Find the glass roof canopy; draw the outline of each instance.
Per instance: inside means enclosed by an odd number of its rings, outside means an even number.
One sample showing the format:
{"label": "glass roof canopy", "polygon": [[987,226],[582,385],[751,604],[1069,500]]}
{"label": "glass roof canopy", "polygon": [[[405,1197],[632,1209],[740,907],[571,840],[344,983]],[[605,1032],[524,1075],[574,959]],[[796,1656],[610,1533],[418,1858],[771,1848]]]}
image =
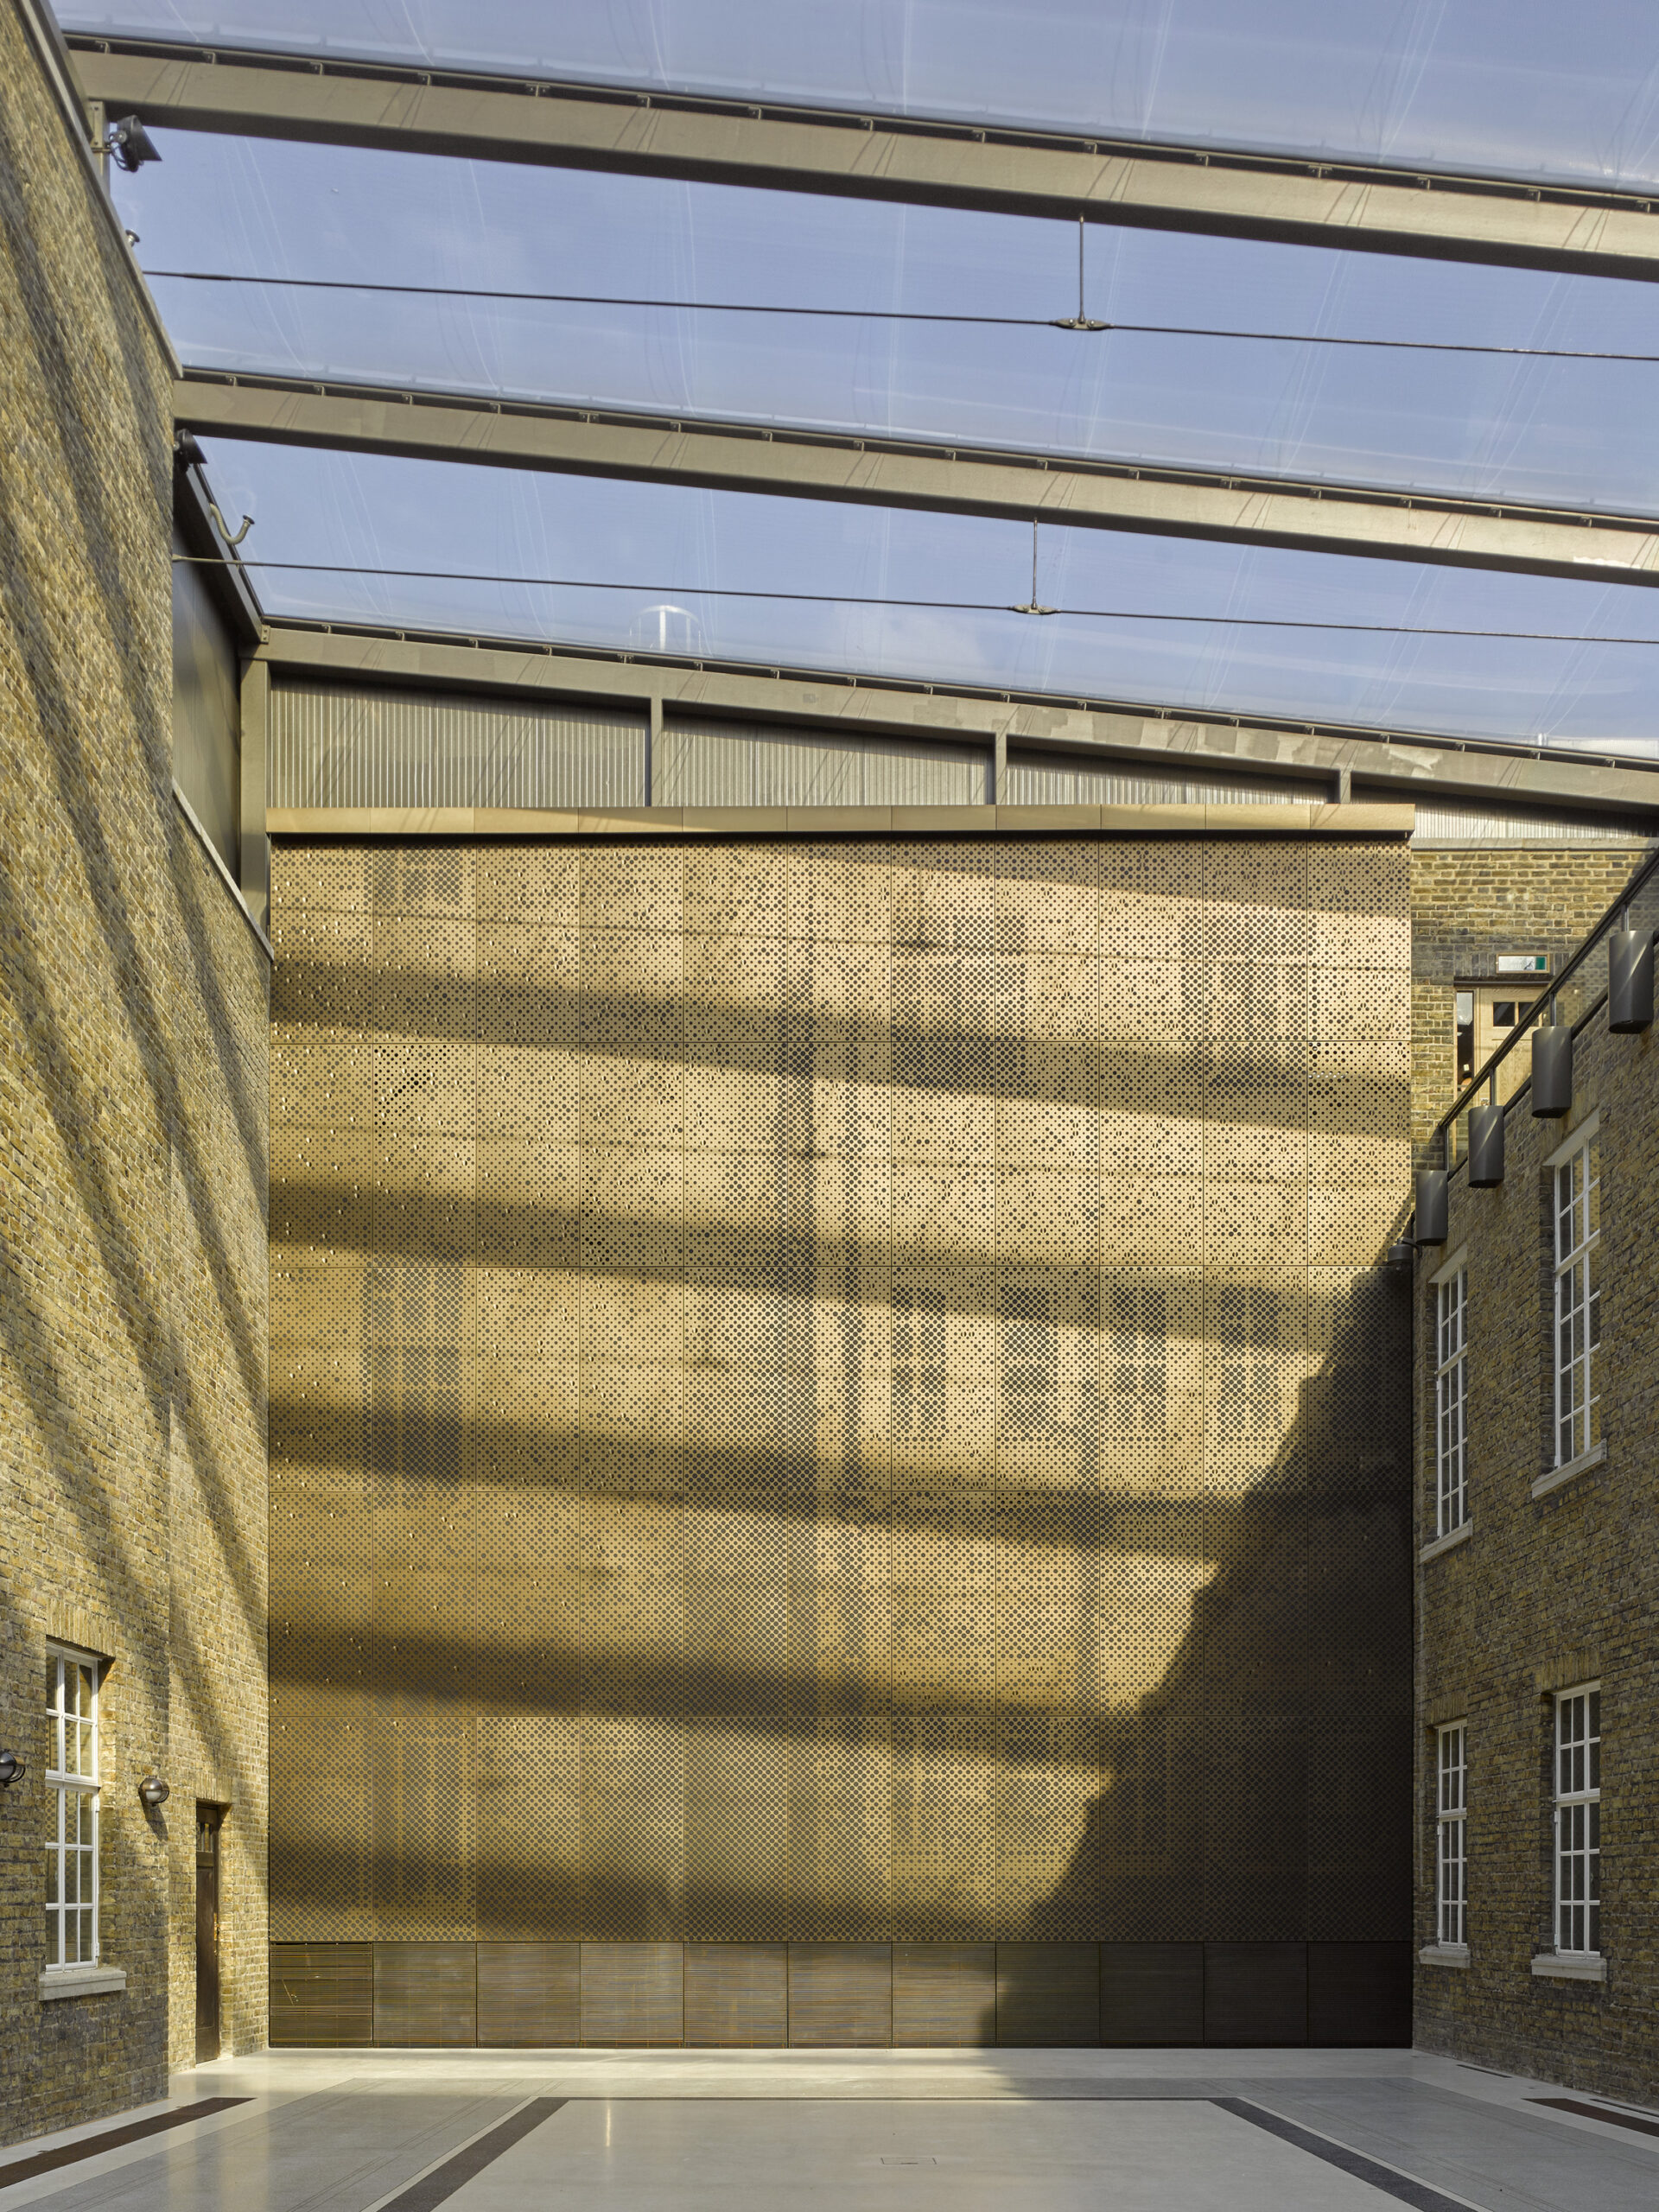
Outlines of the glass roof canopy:
{"label": "glass roof canopy", "polygon": [[600,83],[1162,143],[1211,145],[1637,188],[1659,182],[1659,17],[1634,0],[586,0],[581,7],[535,8],[511,0],[65,0],[59,18],[67,29],[467,71]]}
{"label": "glass roof canopy", "polygon": [[[1389,351],[1178,336],[755,315],[199,284],[157,278],[155,287],[175,338],[190,364],[1294,477],[1580,508],[1659,512],[1659,443],[1649,432],[1659,368],[1647,364]],[[176,132],[158,134],[166,158],[119,189],[148,269],[933,314],[1064,317],[1076,313],[1077,233],[1066,223],[740,188]],[[1443,343],[1659,353],[1659,286],[1092,225],[1085,239],[1087,310],[1100,320]]]}
{"label": "glass roof canopy", "polygon": [[[1134,609],[1130,620],[861,605],[872,597],[1019,603],[1030,590],[1030,530],[981,518],[213,441],[207,456],[221,505],[257,518],[249,557],[590,580],[588,588],[254,569],[270,612],[867,673],[1659,755],[1659,592],[1638,588],[1043,525],[1038,598],[1046,605]],[[153,280],[187,365],[1372,487],[1659,518],[1656,363],[1320,346],[1321,336],[1659,356],[1659,285],[1090,224],[1086,311],[1103,321],[1292,334],[1285,341],[290,289]],[[779,8],[745,0],[615,0],[580,10],[416,0],[400,5],[181,0],[165,9],[78,0],[66,28],[948,116],[1622,185],[1659,177],[1659,16],[1601,0],[1573,15],[1507,0],[1333,7],[1329,0],[1160,0],[1160,5],[936,0]],[[1077,228],[1060,222],[617,175],[163,131],[163,162],[115,185],[146,269],[930,315],[1065,317],[1077,311]],[[1245,620],[1569,633],[1578,643],[1245,626]],[[709,595],[716,590],[818,593],[831,605]]]}

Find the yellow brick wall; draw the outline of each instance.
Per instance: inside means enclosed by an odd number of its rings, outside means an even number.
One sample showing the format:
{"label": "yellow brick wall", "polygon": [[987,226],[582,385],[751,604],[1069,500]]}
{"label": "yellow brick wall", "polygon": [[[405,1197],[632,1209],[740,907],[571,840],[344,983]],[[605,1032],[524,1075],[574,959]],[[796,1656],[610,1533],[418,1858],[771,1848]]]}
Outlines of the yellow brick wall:
{"label": "yellow brick wall", "polygon": [[1593,926],[1645,856],[1648,848],[1634,839],[1629,847],[1568,846],[1508,849],[1495,846],[1419,850],[1413,854],[1411,874],[1413,953],[1413,1143],[1421,1149],[1457,1093],[1454,977],[1495,976],[1498,954],[1542,952],[1557,970]]}
{"label": "yellow brick wall", "polygon": [[[28,1758],[28,1777],[0,1796],[0,2135],[22,2137],[162,2094],[168,2058],[187,2056],[194,1801],[198,1793],[230,1799],[227,1944],[232,2033],[247,2048],[264,2037],[266,959],[177,811],[170,788],[170,374],[111,225],[14,10],[0,13],[0,1737]],[[126,1974],[125,1991],[43,2003],[44,1661],[48,1635],[89,1645],[111,1657],[104,1699],[104,1959]],[[174,1790],[160,1816],[144,1816],[136,1783],[155,1766]]]}
{"label": "yellow brick wall", "polygon": [[[1421,2044],[1491,2067],[1649,2102],[1659,2072],[1659,1936],[1654,1808],[1659,1801],[1659,1662],[1653,1595],[1659,1576],[1659,1036],[1609,1034],[1603,1008],[1576,1037],[1573,1112],[1566,1122],[1535,1121],[1524,1097],[1507,1116],[1505,1176],[1498,1187],[1471,1190],[1462,1169],[1451,1179],[1448,1243],[1419,1261],[1416,1325],[1418,1541],[1435,1540],[1435,1270],[1466,1251],[1469,1342],[1468,1538],[1420,1564],[1418,1942],[1434,1940],[1434,1732],[1436,1724],[1465,1720],[1468,1756],[1468,1966],[1424,1965],[1418,1971],[1416,2024]],[[1599,1114],[1601,1340],[1597,1383],[1605,1462],[1536,1497],[1533,1486],[1554,1466],[1552,1187],[1548,1160]],[[1553,1948],[1550,1769],[1551,1692],[1593,1677],[1602,1683],[1602,1982],[1564,1982],[1532,1975],[1533,1955]]]}

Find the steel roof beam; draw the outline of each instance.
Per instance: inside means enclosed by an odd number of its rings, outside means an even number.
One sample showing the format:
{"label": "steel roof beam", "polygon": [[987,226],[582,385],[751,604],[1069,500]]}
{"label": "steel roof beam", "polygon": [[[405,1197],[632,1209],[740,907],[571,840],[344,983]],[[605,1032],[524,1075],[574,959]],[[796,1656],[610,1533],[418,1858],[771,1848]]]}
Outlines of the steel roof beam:
{"label": "steel roof beam", "polygon": [[189,372],[174,388],[177,423],[203,435],[743,492],[1055,524],[1625,583],[1659,584],[1659,522],[1191,471],[1135,467],[735,424],[665,419],[281,378]]}
{"label": "steel roof beam", "polygon": [[563,699],[693,715],[743,718],[960,746],[965,743],[1109,758],[1129,770],[1284,780],[1310,798],[1328,798],[1357,784],[1376,797],[1468,801],[1503,809],[1573,811],[1629,819],[1638,838],[1659,825],[1659,762],[1585,762],[1563,753],[1359,729],[1295,729],[1268,723],[1230,722],[1130,706],[1116,709],[992,697],[934,686],[902,686],[842,675],[683,664],[501,640],[415,637],[355,626],[336,628],[273,622],[256,657],[273,672],[409,688],[516,696],[528,702]]}
{"label": "steel roof beam", "polygon": [[1649,280],[1659,276],[1659,221],[1651,201],[1624,193],[1220,149],[1147,145],[1014,130],[355,62],[332,57],[251,54],[81,35],[70,40],[86,95],[140,115],[149,125],[634,174],[1120,225]]}

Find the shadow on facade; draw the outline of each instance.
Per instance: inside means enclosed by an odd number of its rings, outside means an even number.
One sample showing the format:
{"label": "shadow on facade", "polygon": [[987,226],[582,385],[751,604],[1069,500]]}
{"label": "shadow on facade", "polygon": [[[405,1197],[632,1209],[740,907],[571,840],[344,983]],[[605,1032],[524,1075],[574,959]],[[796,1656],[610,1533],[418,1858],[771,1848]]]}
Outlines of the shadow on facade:
{"label": "shadow on facade", "polygon": [[[16,293],[16,444],[40,465],[0,474],[0,539],[19,550],[8,573],[5,739],[13,845],[0,865],[0,930],[10,1038],[8,1133],[22,1163],[0,1241],[0,1337],[13,1507],[5,1606],[23,1625],[0,1657],[0,1688],[20,1722],[29,1770],[10,1801],[35,1834],[47,1763],[40,1655],[43,1633],[114,1646],[103,1718],[108,1771],[170,1770],[176,1812],[205,1770],[234,1785],[238,1816],[229,1830],[238,1927],[264,1899],[264,1717],[246,1696],[264,1658],[265,1185],[264,1063],[267,1032],[264,965],[191,841],[171,798],[166,570],[171,472],[167,367],[139,316],[118,241],[76,195],[98,190],[89,175],[59,192],[47,153],[0,106],[0,253]],[[78,2119],[161,2088],[168,2044],[168,1909],[179,1904],[178,1874],[128,1791],[105,1790],[102,1847],[103,1903],[136,1984],[124,2002],[48,2006],[6,2044],[8,2120],[38,2130],[73,2097]],[[34,2002],[43,1864],[37,1849],[19,1857],[8,1891],[35,1936],[16,1950]],[[264,1956],[235,1952],[232,1997],[254,2018],[264,2009]]]}
{"label": "shadow on facade", "polygon": [[[534,947],[504,936],[487,995],[467,966],[484,924],[297,916],[277,1014],[294,1021],[293,1096],[271,1215],[283,1269],[273,1399],[273,1936],[296,1942],[935,1946],[1055,1960],[1082,1947],[1394,1942],[1407,1935],[1410,1699],[1408,1383],[1402,1280],[1386,1268],[1309,1265],[1310,1147],[1325,1146],[1322,1189],[1376,1165],[1361,1141],[1406,1126],[1406,1082],[1384,1053],[1345,1038],[1326,1067],[1307,1057],[1312,984],[1241,957],[1194,981],[1170,1039],[1036,1050],[1022,998],[976,954],[912,1013],[896,983],[880,1035],[797,993],[782,949],[756,950],[755,1003],[580,976],[553,989]],[[901,1172],[859,1132],[861,1080],[949,1132],[906,1213],[892,1195]],[[1043,1149],[1071,1110],[1116,1114],[1113,1165],[1089,1137],[1065,1176]],[[748,1135],[725,1160],[689,1102],[712,1069]],[[552,1137],[610,1115],[618,1142],[560,1179]],[[1020,1116],[1026,1158],[994,1212],[992,1111]],[[1163,1199],[1221,1179],[1214,1219],[1190,1251]],[[398,967],[428,938],[442,974]]]}
{"label": "shadow on facade", "polygon": [[[314,1521],[310,1560],[279,1562],[271,1661],[282,1760],[327,1758],[327,1783],[278,1796],[319,1806],[334,1835],[305,1841],[287,1813],[277,1839],[279,1917],[303,1921],[309,1898],[340,1931],[630,1938],[1149,1940],[1369,1938],[1405,1927],[1410,1696],[1408,1455],[1401,1281],[1379,1270],[1357,1273],[1320,1315],[1330,1348],[1268,1471],[1230,1497],[1023,1491],[952,1494],[947,1482],[883,1497],[859,1481],[815,1481],[811,1452],[728,1454],[701,1491],[695,1466],[671,1503],[649,1484],[601,1501],[646,1548],[654,1504],[679,1543],[690,1516],[731,1517],[745,1574],[632,1581],[610,1570],[572,1446],[539,1440],[573,1484],[409,1484],[409,1427],[382,1430],[327,1529]],[[940,1562],[908,1675],[891,1589],[861,1621],[864,1582],[806,1574],[832,1515],[849,1547],[916,1538]],[[1013,1540],[1046,1564],[1017,1594],[962,1579],[959,1557]],[[442,1419],[416,1456],[439,1468],[494,1456]],[[1145,1694],[1100,1700],[1103,1651],[1127,1678],[1165,1643]],[[457,1525],[477,1503],[502,1514],[486,1565]],[[305,1403],[278,1399],[273,1427],[292,1450],[308,1426]],[[1190,1562],[1179,1600],[1141,1561]],[[1184,1628],[1123,1612],[1125,1601],[1183,1611]],[[376,1519],[393,1537],[372,1567],[360,1538]],[[649,1807],[666,1796],[676,1808],[651,1848]],[[337,1755],[362,1730],[355,1774]]]}

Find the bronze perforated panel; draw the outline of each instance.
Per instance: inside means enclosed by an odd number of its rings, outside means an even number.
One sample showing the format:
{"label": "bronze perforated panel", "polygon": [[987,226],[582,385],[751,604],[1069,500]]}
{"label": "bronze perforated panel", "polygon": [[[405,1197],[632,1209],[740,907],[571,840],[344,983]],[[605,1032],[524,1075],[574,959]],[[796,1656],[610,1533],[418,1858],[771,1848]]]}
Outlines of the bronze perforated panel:
{"label": "bronze perforated panel", "polygon": [[779,2047],[788,2041],[788,1952],[787,1946],[724,1944],[687,1944],[684,1953],[684,2040],[690,2046]]}
{"label": "bronze perforated panel", "polygon": [[1404,849],[1267,837],[1208,842],[1037,838],[283,846],[276,861],[272,1216],[273,1935],[289,1941],[1020,1945],[1390,1939],[1406,1928],[1405,1834],[1379,1815],[1409,1752],[1406,1446],[1392,1393],[1399,1299],[1380,1261],[1404,1192],[1410,1011]]}
{"label": "bronze perforated panel", "polygon": [[370,2044],[373,2040],[373,1958],[370,1944],[327,1943],[320,1945],[274,1944],[270,1947],[269,2040],[272,2046]]}
{"label": "bronze perforated panel", "polygon": [[995,1945],[896,1944],[892,1957],[892,2041],[897,2047],[960,2047],[995,2044],[996,1993]]}
{"label": "bronze perforated panel", "polygon": [[576,1943],[529,1942],[481,1942],[476,1951],[477,2041],[480,2045],[542,2047],[581,2042],[581,1946]]}
{"label": "bronze perforated panel", "polygon": [[581,1946],[581,2002],[582,2041],[608,2044],[677,2044],[684,2038],[684,1948],[677,1943],[595,1943]]}
{"label": "bronze perforated panel", "polygon": [[1197,1943],[1128,1943],[1101,1947],[1099,1967],[1099,2037],[1103,2044],[1136,2048],[1198,2045],[1205,2041],[1204,2001],[1205,1989],[1204,1948]]}
{"label": "bronze perforated panel", "polygon": [[788,2027],[791,2044],[849,2047],[884,2045],[892,2042],[892,1947],[881,1944],[791,1944],[788,1955]]}
{"label": "bronze perforated panel", "polygon": [[471,2045],[477,2041],[476,1947],[467,1943],[378,1942],[373,1948],[373,2040],[379,2044],[432,2045]]}

